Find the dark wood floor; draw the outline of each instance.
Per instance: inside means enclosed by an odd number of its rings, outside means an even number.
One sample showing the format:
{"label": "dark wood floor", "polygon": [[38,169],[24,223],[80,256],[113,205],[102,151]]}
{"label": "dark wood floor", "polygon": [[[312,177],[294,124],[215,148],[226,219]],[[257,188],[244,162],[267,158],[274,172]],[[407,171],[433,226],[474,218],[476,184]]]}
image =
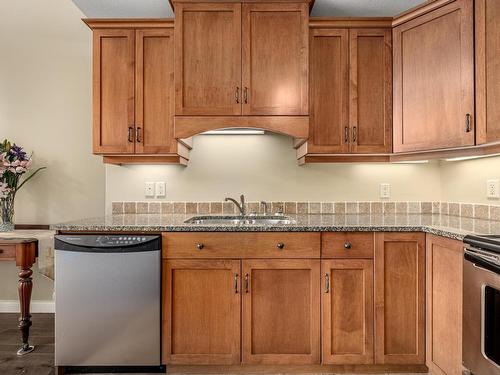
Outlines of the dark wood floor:
{"label": "dark wood floor", "polygon": [[23,357],[18,357],[16,353],[20,346],[20,333],[17,328],[18,320],[18,314],[12,314],[0,313],[0,374],[5,375],[55,375],[54,362],[54,314],[33,314],[32,320],[33,325],[30,331],[30,342],[36,346],[35,351]]}

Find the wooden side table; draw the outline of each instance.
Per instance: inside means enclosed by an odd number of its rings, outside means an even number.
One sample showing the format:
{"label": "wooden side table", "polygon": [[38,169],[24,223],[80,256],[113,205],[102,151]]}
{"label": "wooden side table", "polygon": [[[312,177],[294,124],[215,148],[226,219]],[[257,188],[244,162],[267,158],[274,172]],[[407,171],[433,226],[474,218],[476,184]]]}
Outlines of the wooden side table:
{"label": "wooden side table", "polygon": [[33,238],[2,238],[0,234],[0,261],[7,260],[15,260],[16,266],[20,268],[18,288],[21,314],[18,326],[22,334],[22,345],[17,354],[20,356],[30,353],[34,350],[34,346],[30,345],[28,341],[29,337],[29,329],[32,324],[31,320],[30,309],[31,296],[33,283],[31,277],[33,273],[32,268],[38,256],[38,240]]}

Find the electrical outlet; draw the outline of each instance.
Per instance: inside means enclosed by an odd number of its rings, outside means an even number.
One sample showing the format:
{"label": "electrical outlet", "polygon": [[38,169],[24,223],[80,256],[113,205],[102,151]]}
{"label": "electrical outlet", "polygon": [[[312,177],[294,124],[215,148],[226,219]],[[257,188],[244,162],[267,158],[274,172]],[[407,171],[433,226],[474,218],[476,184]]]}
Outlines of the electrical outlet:
{"label": "electrical outlet", "polygon": [[145,197],[154,197],[155,195],[155,183],[153,182],[145,182],[144,189],[144,193]]}
{"label": "electrical outlet", "polygon": [[161,181],[162,182],[157,182],[155,183],[155,187],[156,197],[158,198],[162,198],[166,196],[166,193],[165,182]]}
{"label": "electrical outlet", "polygon": [[498,179],[490,179],[486,181],[486,197],[496,199],[500,198],[499,181]]}
{"label": "electrical outlet", "polygon": [[383,199],[389,199],[391,195],[391,185],[388,183],[381,183],[380,186],[380,198]]}

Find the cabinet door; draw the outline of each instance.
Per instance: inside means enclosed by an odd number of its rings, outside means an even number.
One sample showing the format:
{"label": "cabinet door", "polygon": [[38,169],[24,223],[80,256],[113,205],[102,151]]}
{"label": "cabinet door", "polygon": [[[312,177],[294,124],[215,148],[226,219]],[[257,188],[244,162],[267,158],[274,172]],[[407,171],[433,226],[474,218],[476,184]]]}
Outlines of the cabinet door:
{"label": "cabinet door", "polygon": [[394,233],[376,233],[375,266],[375,361],[378,364],[425,364],[425,233]]}
{"label": "cabinet door", "polygon": [[175,59],[176,115],[241,115],[241,4],[235,3],[175,3]]}
{"label": "cabinet door", "polygon": [[173,29],[145,29],[136,31],[136,76],[135,127],[136,153],[145,153],[150,154],[174,152],[176,148],[176,142],[173,137],[174,93],[174,70],[173,61],[174,57],[173,42]]}
{"label": "cabinet door", "polygon": [[429,150],[470,145],[474,145],[474,67],[473,44],[473,17],[472,0],[457,0],[394,28],[393,32],[394,74],[394,152]]}
{"label": "cabinet door", "polygon": [[477,133],[476,135],[478,144],[490,142],[500,141],[500,102],[500,21],[500,2],[497,0],[477,0],[475,5],[476,77],[476,101],[477,115],[476,113]]}
{"label": "cabinet door", "polygon": [[462,296],[463,242],[430,235],[427,235],[426,277],[427,299],[427,331],[426,338],[427,348],[426,363],[433,374],[448,375],[458,375],[462,373]]}
{"label": "cabinet door", "polygon": [[296,3],[290,4],[280,3],[254,4],[243,4],[242,16],[243,90],[243,115],[308,115],[308,12],[308,3]]}
{"label": "cabinet door", "polygon": [[283,260],[244,260],[243,264],[242,341],[242,362],[257,364],[304,364],[319,363],[320,359],[320,291],[319,287],[320,277],[320,261],[304,259],[300,260]]}
{"label": "cabinet door", "polygon": [[350,99],[349,114],[350,120],[352,153],[384,153],[391,152],[392,146],[392,42],[391,29],[353,29],[349,31],[350,43]]}
{"label": "cabinet door", "polygon": [[312,29],[310,37],[310,82],[311,86],[310,121],[310,139],[308,143],[308,151],[312,153],[345,153],[349,151],[349,120],[348,116],[349,106],[349,72],[348,29]]}
{"label": "cabinet door", "polygon": [[334,364],[373,364],[373,260],[358,260],[350,259],[348,260],[322,260],[323,288],[322,300],[323,354],[323,363]]}
{"label": "cabinet door", "polygon": [[163,260],[163,362],[169,364],[235,364],[240,362],[240,286],[238,281],[240,272],[240,260]]}
{"label": "cabinet door", "polygon": [[93,30],[93,153],[134,153],[134,140],[133,136],[134,124],[134,71],[135,35],[134,30],[107,29],[105,30]]}

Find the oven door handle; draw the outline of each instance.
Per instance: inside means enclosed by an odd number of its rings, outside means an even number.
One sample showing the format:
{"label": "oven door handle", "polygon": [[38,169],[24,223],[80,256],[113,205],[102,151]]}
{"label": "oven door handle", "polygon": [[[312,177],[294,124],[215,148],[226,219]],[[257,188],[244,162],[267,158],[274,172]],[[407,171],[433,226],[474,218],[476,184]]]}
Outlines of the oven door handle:
{"label": "oven door handle", "polygon": [[464,259],[472,263],[474,267],[487,272],[490,272],[496,275],[500,275],[500,266],[491,263],[486,259],[480,256],[476,253],[469,251],[466,249],[464,253]]}

